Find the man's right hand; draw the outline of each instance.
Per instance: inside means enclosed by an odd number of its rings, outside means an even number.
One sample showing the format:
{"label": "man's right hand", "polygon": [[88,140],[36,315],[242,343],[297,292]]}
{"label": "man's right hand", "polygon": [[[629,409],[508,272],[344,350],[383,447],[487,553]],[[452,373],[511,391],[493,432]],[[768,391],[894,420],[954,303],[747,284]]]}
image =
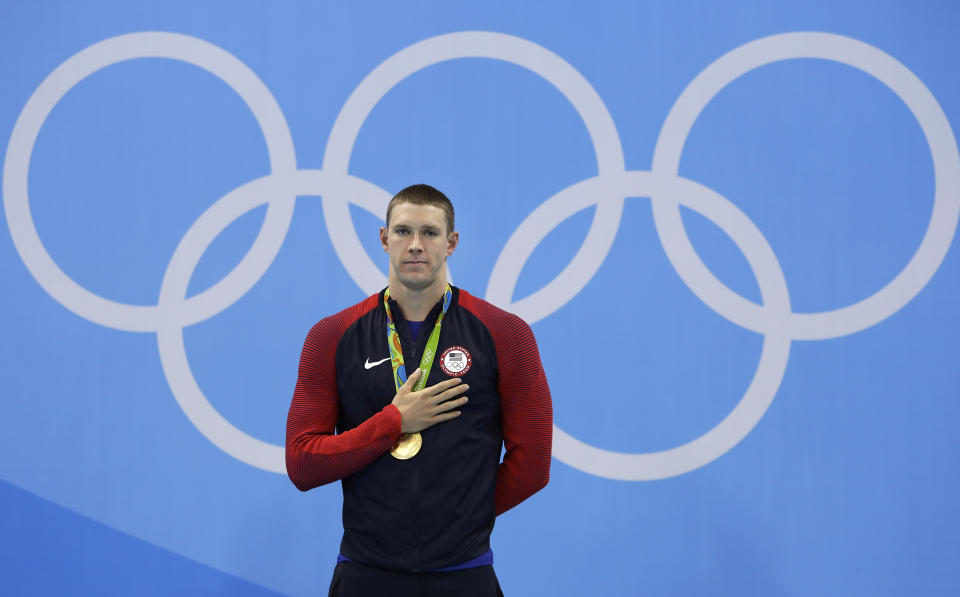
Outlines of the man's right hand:
{"label": "man's right hand", "polygon": [[469,399],[465,396],[454,398],[469,389],[469,385],[461,383],[460,377],[446,380],[416,392],[411,390],[422,375],[420,368],[413,372],[399,389],[392,402],[400,411],[402,422],[401,433],[414,433],[459,416],[461,411],[454,410],[464,405]]}

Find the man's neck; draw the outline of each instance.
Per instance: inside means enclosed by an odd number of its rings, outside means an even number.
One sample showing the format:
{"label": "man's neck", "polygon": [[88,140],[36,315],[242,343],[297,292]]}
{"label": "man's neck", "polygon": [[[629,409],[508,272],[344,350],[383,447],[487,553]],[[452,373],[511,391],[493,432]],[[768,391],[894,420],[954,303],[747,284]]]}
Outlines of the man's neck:
{"label": "man's neck", "polygon": [[409,288],[395,280],[390,280],[389,285],[390,297],[398,303],[406,320],[411,321],[424,321],[434,306],[442,298],[447,285],[446,280],[442,279],[426,288],[419,290]]}

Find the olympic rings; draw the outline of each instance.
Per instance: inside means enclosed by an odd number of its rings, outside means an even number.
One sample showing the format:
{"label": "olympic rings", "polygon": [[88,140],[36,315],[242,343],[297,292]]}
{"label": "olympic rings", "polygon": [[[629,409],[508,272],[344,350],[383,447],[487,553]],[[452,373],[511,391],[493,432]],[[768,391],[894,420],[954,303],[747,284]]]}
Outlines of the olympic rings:
{"label": "olympic rings", "polygon": [[653,170],[664,175],[676,175],[683,146],[693,123],[712,98],[736,78],[763,65],[794,58],[817,58],[843,63],[872,75],[891,89],[902,99],[920,124],[931,150],[935,175],[934,207],[929,226],[918,250],[906,267],[885,287],[866,299],[847,307],[823,313],[790,313],[782,320],[771,320],[763,315],[764,309],[735,294],[714,277],[702,263],[684,233],[676,198],[658,197],[653,206],[656,229],[671,262],[689,288],[708,306],[737,325],[762,333],[770,325],[787,328],[792,338],[806,340],[834,338],[863,330],[892,315],[916,296],[938,269],[953,239],[960,214],[960,156],[949,122],[933,95],[913,73],[889,55],[860,41],[833,34],[805,32],[778,35],[757,40],[733,50],[710,65],[688,85],[667,116],[654,151]]}
{"label": "olympic rings", "polygon": [[[166,271],[161,287],[159,305],[169,317],[161,319],[157,332],[159,352],[163,369],[174,396],[189,419],[213,444],[242,461],[262,469],[280,473],[285,473],[284,448],[253,437],[238,429],[219,414],[207,400],[192,374],[187,358],[180,321],[190,321],[210,307],[210,301],[191,303],[185,300],[189,282],[206,249],[221,232],[239,217],[276,196],[325,195],[330,188],[348,191],[358,204],[378,217],[386,210],[375,199],[386,192],[359,178],[333,176],[318,170],[301,170],[284,175],[269,175],[245,184],[226,195],[205,211],[188,231],[176,249]],[[266,271],[277,252],[272,250],[254,267]]]}
{"label": "olympic rings", "polygon": [[[362,125],[374,107],[387,92],[406,78],[426,67],[453,59],[473,57],[494,59],[515,64],[538,74],[556,87],[572,104],[583,119],[596,150],[600,175],[610,175],[624,172],[624,160],[619,138],[611,116],[600,98],[582,75],[558,56],[539,46],[523,39],[493,32],[461,32],[437,36],[417,43],[395,54],[372,71],[358,86],[346,101],[331,130],[324,156],[323,170],[346,174],[354,142]],[[324,216],[335,250],[357,284],[370,295],[384,286],[382,274],[363,248],[350,219],[347,201],[341,193],[324,197]],[[587,254],[606,255],[613,240],[599,238],[602,229],[616,230],[622,213],[622,198],[614,196],[601,196],[604,200],[598,203],[593,225],[583,247],[561,276],[569,275],[567,271],[577,265],[581,271]],[[595,271],[602,261],[602,257],[588,263]],[[384,209],[390,196],[384,198]]]}
{"label": "olympic rings", "polygon": [[[349,214],[350,202],[380,217],[391,194],[347,173],[357,133],[376,104],[398,83],[420,70],[443,61],[471,57],[491,58],[521,66],[543,77],[563,93],[583,119],[597,154],[598,175],[565,188],[532,211],[507,241],[494,267],[485,297],[533,323],[559,310],[587,285],[605,259],[617,234],[625,197],[650,197],[657,233],[671,264],[694,295],[723,318],[765,336],[756,374],[738,404],[717,426],[685,444],[661,452],[630,454],[608,451],[584,443],[554,426],[554,456],[579,470],[602,477],[626,480],[662,479],[694,470],[725,454],[751,431],[769,407],[782,381],[793,340],[829,339],[863,330],[894,314],[922,290],[939,267],[954,238],[960,212],[960,154],[948,120],[933,95],[911,71],[881,50],[845,36],[812,32],[779,34],[750,42],[727,53],[694,78],[671,109],[657,139],[651,171],[626,171],[619,136],[607,108],[586,79],[562,58],[527,40],[493,32],[460,32],[433,37],[403,49],[379,65],[355,89],[340,112],[328,138],[322,170],[298,170],[287,122],[268,89],[240,60],[203,40],[173,33],[137,33],[104,40],[69,58],[41,83],[20,114],[9,143],[3,173],[4,207],[15,246],[30,273],[52,297],[76,314],[98,324],[127,331],[156,332],[162,366],[174,396],[189,419],[216,446],[247,464],[269,471],[284,473],[283,448],[247,435],[221,416],[203,395],[191,372],[183,341],[183,328],[223,312],[253,287],[271,265],[288,231],[296,195],[321,196],[327,226],[335,251],[356,284],[366,293],[378,292],[387,281],[361,245]],[[910,263],[888,285],[856,304],[824,313],[793,313],[784,273],[771,247],[752,221],[730,201],[698,183],[677,176],[684,143],[700,112],[726,85],[757,67],[792,58],[818,58],[847,64],[874,76],[897,94],[915,115],[931,148],[936,179],[933,215],[924,237]],[[27,185],[30,157],[39,131],[55,105],[82,79],[111,64],[140,57],[164,57],[191,63],[221,78],[246,101],[264,132],[272,173],[243,185],[217,201],[200,216],[180,242],[165,272],[157,306],[121,304],[98,296],[75,283],[53,261],[40,240],[30,214]],[[696,211],[719,226],[742,251],[758,282],[762,304],[758,305],[729,290],[702,262],[688,239],[680,217],[680,205]],[[512,300],[522,267],[549,231],[580,210],[597,206],[584,245],[558,276],[530,296]],[[267,202],[267,216],[251,249],[232,272],[206,291],[187,299],[187,285],[202,256],[216,236],[240,216]]]}
{"label": "olympic rings", "polygon": [[[217,76],[237,92],[252,111],[264,134],[272,171],[276,173],[288,173],[296,170],[296,159],[291,136],[284,116],[269,91],[252,71],[236,58],[210,43],[188,36],[170,33],[134,33],[108,39],[83,50],[63,63],[48,76],[31,96],[14,126],[5,160],[3,178],[4,209],[15,246],[25,265],[36,280],[52,297],[74,313],[97,324],[121,330],[145,332],[156,331],[161,317],[157,307],[122,304],[95,295],[69,278],[50,257],[38,235],[30,211],[27,187],[30,158],[40,129],[56,104],[77,84],[88,76],[110,65],[137,58],[158,57],[174,59],[193,64]],[[250,268],[255,261],[272,262],[292,219],[295,196],[275,198],[271,201],[258,241],[230,275],[202,293],[188,300],[192,303],[207,303],[207,311],[196,311],[199,318],[183,324],[197,323],[225,309],[242,296],[266,271]],[[245,277],[252,281],[245,289],[235,281]],[[274,241],[271,246],[263,243],[270,239]]]}

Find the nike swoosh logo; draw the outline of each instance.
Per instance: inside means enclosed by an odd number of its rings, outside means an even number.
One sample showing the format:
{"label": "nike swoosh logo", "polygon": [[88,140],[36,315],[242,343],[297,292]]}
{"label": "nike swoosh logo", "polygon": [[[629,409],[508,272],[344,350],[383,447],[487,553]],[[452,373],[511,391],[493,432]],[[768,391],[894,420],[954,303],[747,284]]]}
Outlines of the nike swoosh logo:
{"label": "nike swoosh logo", "polygon": [[390,359],[390,357],[388,357],[375,362],[370,363],[369,358],[366,359],[366,361],[363,367],[368,370]]}

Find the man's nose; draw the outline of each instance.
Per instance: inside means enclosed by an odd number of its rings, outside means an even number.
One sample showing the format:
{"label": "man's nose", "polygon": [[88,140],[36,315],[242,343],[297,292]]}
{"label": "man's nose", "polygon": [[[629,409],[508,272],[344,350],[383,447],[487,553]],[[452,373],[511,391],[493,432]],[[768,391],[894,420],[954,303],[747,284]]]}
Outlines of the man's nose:
{"label": "man's nose", "polygon": [[408,249],[411,252],[422,252],[423,248],[422,246],[421,237],[419,233],[414,233],[409,246]]}

